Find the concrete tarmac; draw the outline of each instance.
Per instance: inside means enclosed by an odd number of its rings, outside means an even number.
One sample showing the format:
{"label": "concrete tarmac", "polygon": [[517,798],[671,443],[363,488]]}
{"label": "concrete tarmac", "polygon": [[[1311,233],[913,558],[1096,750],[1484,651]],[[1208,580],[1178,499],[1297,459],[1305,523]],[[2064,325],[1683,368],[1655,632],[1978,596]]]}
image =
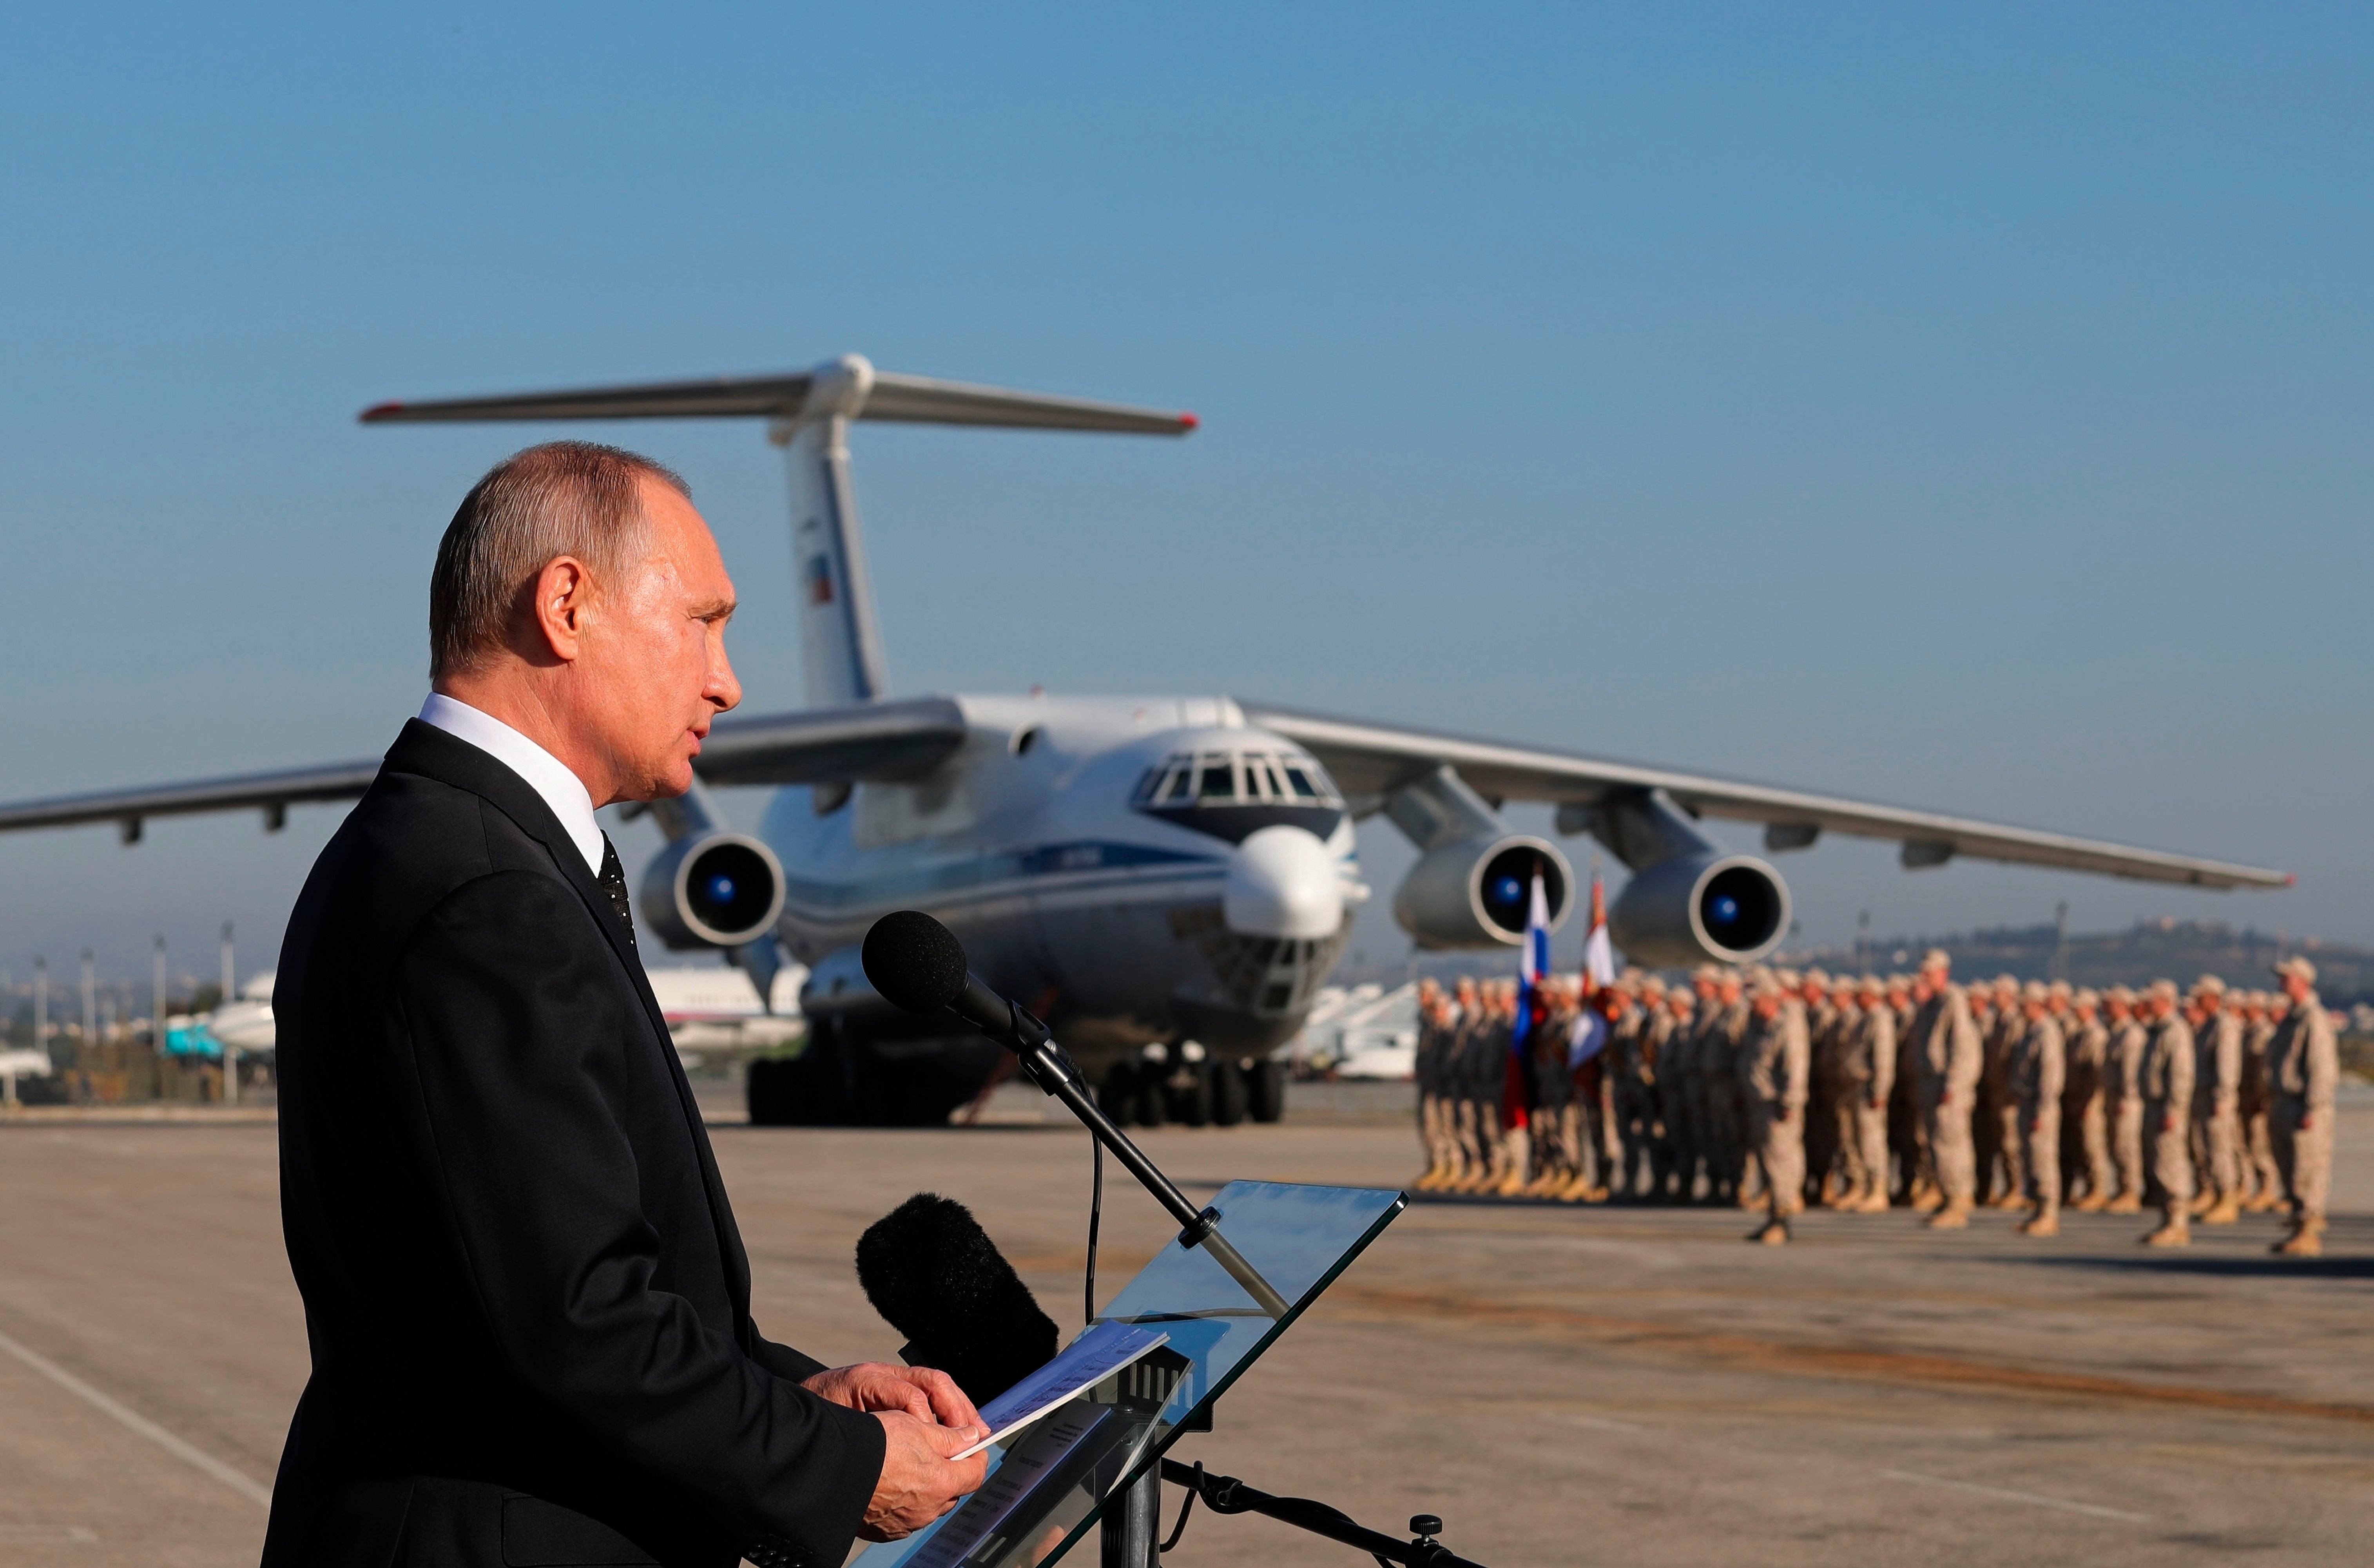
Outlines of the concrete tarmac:
{"label": "concrete tarmac", "polygon": [[[2374,1363],[2362,1332],[2374,1256],[2374,1106],[2354,1094],[2340,1123],[2343,1164],[2328,1257],[2304,1265],[2269,1258],[2272,1220],[2201,1231],[2189,1252],[2145,1252],[2140,1221],[2069,1214],[2058,1241],[2027,1243],[1993,1213],[1959,1236],[1930,1236],[1907,1216],[1811,1216],[1789,1249],[1748,1247],[1738,1211],[1448,1202],[1416,1204],[1221,1404],[1216,1433],[1184,1438],[1176,1453],[1271,1491],[1322,1497],[1381,1529],[1436,1512],[1454,1550],[1497,1568],[1531,1563],[1992,1563],[2359,1562],[2374,1493]],[[307,1369],[301,1314],[278,1241],[273,1128],[260,1124],[19,1121],[0,1129],[0,1561],[29,1568],[253,1563],[279,1443]],[[863,1227],[919,1188],[967,1200],[1066,1330],[1079,1322],[1088,1158],[1086,1134],[1040,1121],[1028,1098],[1002,1094],[993,1126],[934,1131],[805,1131],[718,1125],[713,1136],[755,1267],[757,1316],[769,1333],[831,1362],[891,1357],[899,1340],[864,1302],[850,1258]],[[1391,1187],[1411,1176],[1416,1145],[1404,1125],[1363,1113],[1391,1091],[1311,1097],[1325,1117],[1266,1128],[1146,1133],[1146,1147],[1194,1194],[1236,1176]],[[1356,1554],[1262,1518],[1198,1512],[1169,1568],[1236,1562],[1352,1565]],[[1106,1299],[1169,1235],[1159,1211],[1110,1167],[1099,1296]]]}

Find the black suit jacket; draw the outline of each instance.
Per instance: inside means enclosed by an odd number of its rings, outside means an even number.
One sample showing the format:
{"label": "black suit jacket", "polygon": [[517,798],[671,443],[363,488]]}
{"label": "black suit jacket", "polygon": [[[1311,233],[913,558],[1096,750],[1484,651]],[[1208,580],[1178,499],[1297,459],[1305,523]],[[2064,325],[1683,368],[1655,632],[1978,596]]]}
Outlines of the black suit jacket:
{"label": "black suit jacket", "polygon": [[729,1566],[747,1549],[836,1568],[850,1546],[884,1457],[880,1424],[798,1387],[821,1363],[759,1337],[748,1313],[748,1263],[690,1092],[625,926],[542,797],[490,755],[416,720],[403,730],[375,782],[318,860],[293,913],[276,982],[283,1213],[288,1253],[305,1302],[313,1369],[283,1453],[264,1558],[268,1568],[649,1562]]}

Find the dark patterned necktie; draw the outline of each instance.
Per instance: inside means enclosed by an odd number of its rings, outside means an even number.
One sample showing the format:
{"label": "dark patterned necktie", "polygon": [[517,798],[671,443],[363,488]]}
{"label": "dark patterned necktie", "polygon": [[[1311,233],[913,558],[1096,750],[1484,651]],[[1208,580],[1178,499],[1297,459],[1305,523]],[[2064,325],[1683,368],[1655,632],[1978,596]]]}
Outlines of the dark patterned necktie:
{"label": "dark patterned necktie", "polygon": [[604,835],[604,854],[599,881],[628,936],[630,947],[635,945],[634,929],[630,898],[622,863],[613,844]]}

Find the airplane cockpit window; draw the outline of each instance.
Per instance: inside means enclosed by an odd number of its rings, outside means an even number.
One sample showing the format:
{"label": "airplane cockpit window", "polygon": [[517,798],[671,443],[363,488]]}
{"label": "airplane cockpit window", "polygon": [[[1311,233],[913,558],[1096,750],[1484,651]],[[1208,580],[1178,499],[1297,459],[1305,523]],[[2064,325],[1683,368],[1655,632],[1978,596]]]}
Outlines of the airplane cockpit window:
{"label": "airplane cockpit window", "polygon": [[1131,794],[1134,807],[1190,828],[1238,842],[1261,827],[1280,824],[1302,826],[1322,837],[1332,835],[1345,810],[1341,796],[1316,760],[1295,753],[1215,751],[1176,754],[1142,774]]}

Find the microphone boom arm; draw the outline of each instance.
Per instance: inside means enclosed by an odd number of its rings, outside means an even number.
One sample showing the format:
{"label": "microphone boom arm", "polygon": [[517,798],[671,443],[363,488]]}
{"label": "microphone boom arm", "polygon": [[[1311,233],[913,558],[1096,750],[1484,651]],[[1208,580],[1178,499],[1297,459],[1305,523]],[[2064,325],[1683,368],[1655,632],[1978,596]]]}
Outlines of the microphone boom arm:
{"label": "microphone boom arm", "polygon": [[[1231,1245],[1218,1228],[1219,1213],[1209,1207],[1199,1210],[1102,1110],[1087,1092],[1079,1068],[1052,1039],[1047,1026],[1017,1003],[998,995],[975,977],[968,975],[965,994],[949,1010],[1015,1052],[1024,1071],[1041,1091],[1059,1100],[1182,1226],[1178,1239],[1183,1247],[1201,1247],[1248,1293],[1263,1312],[1274,1319],[1284,1319],[1290,1305]],[[1003,1012],[1005,1028],[993,1026]]]}

